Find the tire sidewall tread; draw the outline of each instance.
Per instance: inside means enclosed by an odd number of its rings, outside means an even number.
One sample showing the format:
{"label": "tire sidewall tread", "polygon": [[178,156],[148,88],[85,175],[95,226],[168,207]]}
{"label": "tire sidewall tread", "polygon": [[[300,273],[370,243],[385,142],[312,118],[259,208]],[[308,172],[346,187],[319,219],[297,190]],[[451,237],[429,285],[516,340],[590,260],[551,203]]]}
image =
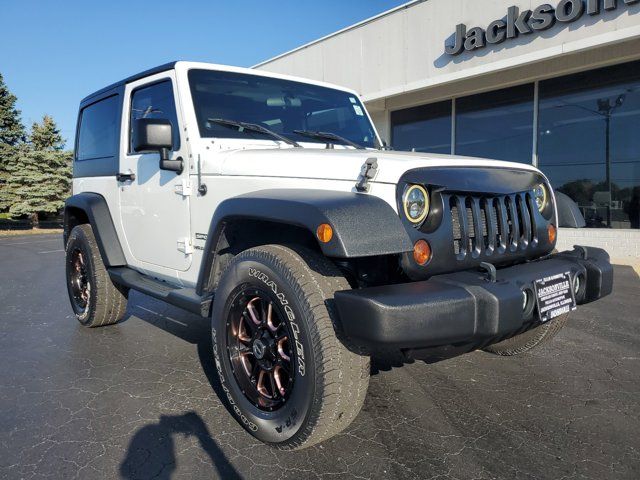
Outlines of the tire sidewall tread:
{"label": "tire sidewall tread", "polygon": [[[332,303],[333,293],[337,290],[349,289],[349,285],[336,268],[325,258],[308,249],[295,246],[269,245],[244,251],[232,260],[222,276],[216,296],[220,293],[224,301],[215,302],[212,314],[212,328],[216,365],[230,407],[244,428],[259,439],[282,449],[298,449],[317,443],[342,430],[354,419],[362,405],[369,378],[369,358],[352,353],[338,339],[335,333],[338,329]],[[303,418],[277,435],[265,430],[275,426],[277,420],[271,422],[256,414],[257,409],[241,394],[230,369],[225,349],[226,321],[229,300],[227,294],[234,291],[237,282],[246,280],[248,275],[246,271],[252,263],[261,267],[269,279],[275,283],[279,292],[283,292],[292,308],[301,333],[305,360],[305,374],[309,374],[306,395],[310,396],[307,409],[300,414]],[[296,395],[295,387],[301,387],[299,371],[297,370],[292,397]],[[280,409],[272,417],[279,418]],[[284,405],[281,412],[287,412]]]}
{"label": "tire sidewall tread", "polygon": [[[113,283],[104,264],[92,229],[89,224],[82,224],[73,228],[69,236],[66,247],[66,255],[65,268],[67,280],[67,288],[76,319],[84,326],[95,327],[113,324],[119,321],[126,314],[128,290]],[[86,259],[90,286],[91,286],[88,307],[82,312],[78,312],[73,306],[72,292],[69,279],[70,254],[77,247]]]}
{"label": "tire sidewall tread", "polygon": [[537,326],[527,331],[507,339],[483,348],[487,352],[502,356],[515,356],[529,351],[537,347],[546,343],[556,336],[561,329],[568,323],[569,314],[564,314],[560,316]]}

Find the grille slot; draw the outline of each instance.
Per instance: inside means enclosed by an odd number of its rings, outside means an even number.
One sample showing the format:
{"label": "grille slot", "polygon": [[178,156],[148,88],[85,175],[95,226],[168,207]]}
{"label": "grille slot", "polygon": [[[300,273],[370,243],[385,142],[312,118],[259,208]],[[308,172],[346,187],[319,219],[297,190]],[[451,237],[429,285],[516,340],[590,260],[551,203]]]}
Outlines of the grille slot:
{"label": "grille slot", "polygon": [[458,260],[463,260],[469,255],[476,259],[482,255],[503,254],[508,251],[513,252],[526,249],[531,245],[537,245],[537,240],[535,235],[536,229],[533,201],[528,191],[516,194],[492,197],[492,196],[454,195],[449,196],[449,206],[452,222],[452,231],[453,249]]}

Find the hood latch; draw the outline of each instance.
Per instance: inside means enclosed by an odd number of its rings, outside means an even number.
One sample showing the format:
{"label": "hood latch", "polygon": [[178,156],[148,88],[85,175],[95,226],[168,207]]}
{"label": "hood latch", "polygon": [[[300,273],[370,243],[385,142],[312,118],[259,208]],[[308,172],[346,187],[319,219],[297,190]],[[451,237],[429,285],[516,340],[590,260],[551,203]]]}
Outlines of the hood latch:
{"label": "hood latch", "polygon": [[361,171],[356,184],[355,187],[358,192],[368,192],[370,187],[369,181],[374,178],[378,170],[378,164],[376,158],[368,158],[361,168]]}

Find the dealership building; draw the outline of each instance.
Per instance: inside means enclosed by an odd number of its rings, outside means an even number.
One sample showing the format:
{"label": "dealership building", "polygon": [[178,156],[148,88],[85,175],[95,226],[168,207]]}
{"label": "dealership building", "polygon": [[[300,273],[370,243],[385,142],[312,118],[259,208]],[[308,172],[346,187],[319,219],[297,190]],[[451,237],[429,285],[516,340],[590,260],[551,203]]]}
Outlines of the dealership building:
{"label": "dealership building", "polygon": [[255,68],[344,85],[360,92],[383,139],[394,149],[494,158],[537,165],[549,178],[554,187],[570,196],[579,205],[588,226],[583,229],[561,229],[561,248],[577,243],[605,247],[615,259],[637,261],[640,257],[640,0],[527,0],[415,0],[266,61]]}

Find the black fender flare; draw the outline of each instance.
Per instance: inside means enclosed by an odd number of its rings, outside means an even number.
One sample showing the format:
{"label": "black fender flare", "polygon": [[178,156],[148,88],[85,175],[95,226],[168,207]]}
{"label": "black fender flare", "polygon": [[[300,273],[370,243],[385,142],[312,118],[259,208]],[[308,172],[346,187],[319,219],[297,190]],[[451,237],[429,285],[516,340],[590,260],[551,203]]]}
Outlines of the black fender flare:
{"label": "black fender flare", "polygon": [[197,291],[201,294],[207,287],[214,264],[219,241],[226,224],[236,219],[251,219],[285,224],[303,228],[308,231],[316,238],[316,229],[320,224],[327,223],[333,227],[333,238],[327,243],[317,242],[324,255],[333,258],[354,258],[398,254],[413,250],[412,243],[398,215],[388,203],[376,196],[358,193],[311,189],[266,189],[226,199],[217,207],[208,231],[197,287]]}
{"label": "black fender flare", "polygon": [[83,192],[70,197],[65,201],[64,212],[64,243],[65,247],[72,228],[78,224],[77,217],[78,210],[84,212],[88,221],[92,228],[98,245],[103,262],[107,267],[126,266],[127,264],[113,221],[108,205],[104,197],[100,194],[88,192]]}
{"label": "black fender flare", "polygon": [[585,220],[577,204],[568,196],[562,192],[556,191],[555,194],[558,217],[558,227],[578,228],[582,228],[586,226]]}

